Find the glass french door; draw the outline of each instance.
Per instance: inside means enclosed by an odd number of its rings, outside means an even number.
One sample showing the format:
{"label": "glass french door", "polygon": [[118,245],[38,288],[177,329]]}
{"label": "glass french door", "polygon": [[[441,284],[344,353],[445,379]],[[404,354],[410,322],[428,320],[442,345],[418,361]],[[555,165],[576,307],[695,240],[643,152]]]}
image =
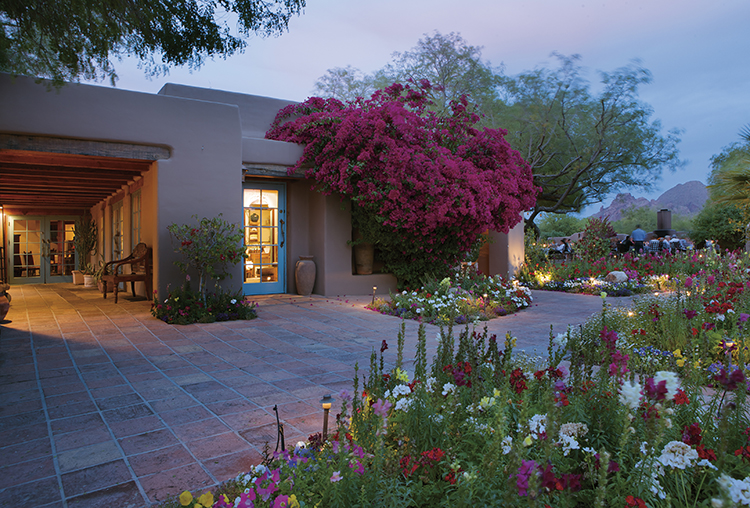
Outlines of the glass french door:
{"label": "glass french door", "polygon": [[286,184],[246,183],[243,189],[244,227],[244,244],[247,257],[244,261],[244,293],[248,295],[286,293],[286,213]]}
{"label": "glass french door", "polygon": [[76,255],[74,247],[74,228],[77,218],[52,216],[38,217],[17,217],[9,217],[9,230],[7,251],[10,276],[10,282],[14,284],[72,282],[72,272],[76,266]]}

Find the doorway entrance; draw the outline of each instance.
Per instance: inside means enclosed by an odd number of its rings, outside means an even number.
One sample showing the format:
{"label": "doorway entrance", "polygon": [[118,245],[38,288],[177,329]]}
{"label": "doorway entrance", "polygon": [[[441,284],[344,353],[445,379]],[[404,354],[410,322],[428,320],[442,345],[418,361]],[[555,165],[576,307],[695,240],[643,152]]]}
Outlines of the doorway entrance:
{"label": "doorway entrance", "polygon": [[285,293],[286,283],[286,184],[246,183],[243,190],[244,222],[244,245],[247,256],[245,260],[243,289],[245,295],[251,295]]}
{"label": "doorway entrance", "polygon": [[76,256],[74,246],[74,227],[76,223],[76,216],[10,216],[9,221],[9,231],[7,248],[9,267],[10,283],[16,284],[72,282],[72,273],[76,265]]}

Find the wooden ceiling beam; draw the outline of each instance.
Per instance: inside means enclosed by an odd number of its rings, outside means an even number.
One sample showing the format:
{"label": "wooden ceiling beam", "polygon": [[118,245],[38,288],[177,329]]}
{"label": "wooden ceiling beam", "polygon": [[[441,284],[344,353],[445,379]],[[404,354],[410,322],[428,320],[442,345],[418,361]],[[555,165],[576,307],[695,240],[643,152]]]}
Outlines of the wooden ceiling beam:
{"label": "wooden ceiling beam", "polygon": [[38,166],[54,166],[70,168],[89,168],[101,170],[127,170],[144,172],[150,169],[152,162],[133,159],[126,159],[51,153],[8,150],[0,150],[0,163],[19,164]]}

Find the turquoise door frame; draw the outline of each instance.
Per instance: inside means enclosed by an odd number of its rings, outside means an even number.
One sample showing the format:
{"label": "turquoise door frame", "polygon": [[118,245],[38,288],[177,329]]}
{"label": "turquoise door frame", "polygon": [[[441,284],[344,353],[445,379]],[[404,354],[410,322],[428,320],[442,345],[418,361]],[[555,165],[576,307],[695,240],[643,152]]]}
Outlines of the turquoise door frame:
{"label": "turquoise door frame", "polygon": [[244,230],[244,243],[247,255],[243,272],[243,291],[245,295],[257,295],[286,293],[286,278],[287,274],[286,259],[286,183],[271,183],[250,181],[243,184]]}
{"label": "turquoise door frame", "polygon": [[7,254],[9,282],[13,284],[51,283],[72,282],[72,271],[77,265],[77,256],[74,250],[72,227],[78,218],[74,216],[10,216],[6,249]]}

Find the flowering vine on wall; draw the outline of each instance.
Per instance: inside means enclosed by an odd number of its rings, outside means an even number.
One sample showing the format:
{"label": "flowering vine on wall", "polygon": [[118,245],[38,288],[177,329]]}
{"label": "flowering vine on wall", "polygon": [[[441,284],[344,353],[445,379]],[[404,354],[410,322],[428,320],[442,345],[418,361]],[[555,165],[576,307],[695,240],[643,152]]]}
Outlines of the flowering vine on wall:
{"label": "flowering vine on wall", "polygon": [[451,116],[441,117],[430,111],[426,93],[432,86],[423,80],[417,86],[396,84],[374,93],[371,98],[345,104],[335,99],[311,98],[302,103],[288,106],[280,111],[266,137],[305,145],[304,152],[297,164],[289,169],[290,174],[304,168],[305,177],[315,180],[317,190],[325,194],[338,193],[352,201],[353,222],[361,231],[365,242],[376,244],[386,265],[398,278],[401,285],[415,284],[427,273],[442,274],[476,248],[482,233],[489,229],[506,232],[520,221],[522,211],[533,207],[538,189],[534,187],[530,167],[504,139],[504,129],[477,129],[479,119],[465,97],[453,104]]}

